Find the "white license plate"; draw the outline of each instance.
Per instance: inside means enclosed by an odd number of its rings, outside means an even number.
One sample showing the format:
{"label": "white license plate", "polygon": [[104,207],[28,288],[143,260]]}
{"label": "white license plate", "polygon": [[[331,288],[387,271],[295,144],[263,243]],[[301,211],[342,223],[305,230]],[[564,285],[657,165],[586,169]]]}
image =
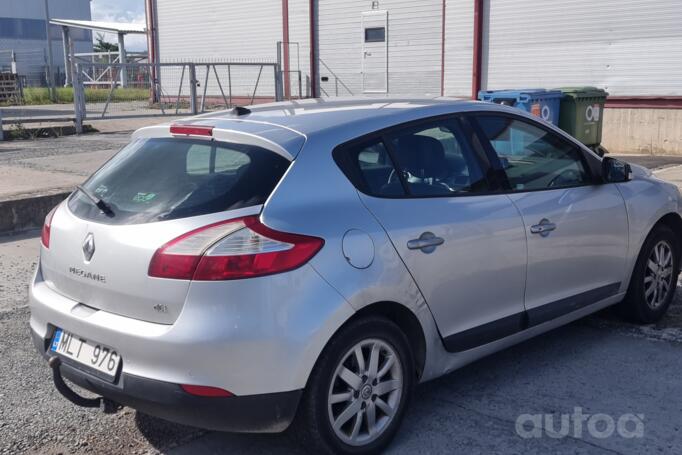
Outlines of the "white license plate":
{"label": "white license plate", "polygon": [[50,350],[76,362],[80,364],[96,370],[111,378],[114,378],[121,360],[120,355],[112,348],[93,342],[61,329],[57,329],[53,338]]}

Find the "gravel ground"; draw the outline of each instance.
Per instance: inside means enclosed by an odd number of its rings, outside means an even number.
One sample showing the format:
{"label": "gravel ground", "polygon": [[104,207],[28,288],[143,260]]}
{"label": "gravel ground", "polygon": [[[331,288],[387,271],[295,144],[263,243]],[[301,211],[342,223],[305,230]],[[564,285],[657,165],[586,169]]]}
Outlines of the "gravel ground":
{"label": "gravel ground", "polygon": [[105,415],[98,410],[78,408],[65,401],[53,387],[49,368],[34,350],[29,335],[27,299],[27,287],[36,263],[39,245],[39,232],[35,232],[12,237],[0,237],[0,342],[0,437],[0,454],[35,453],[54,455],[63,454],[159,453],[202,435],[203,431],[169,423],[126,409],[114,415]]}
{"label": "gravel ground", "polygon": [[126,409],[114,415],[106,415],[97,410],[76,407],[64,400],[53,387],[49,368],[33,349],[29,336],[28,310],[26,307],[0,313],[0,332],[3,336],[0,345],[2,356],[0,371],[0,381],[3,385],[0,395],[0,454],[28,453],[57,454],[77,454],[154,453],[161,450],[166,450],[201,435],[201,431],[169,423]]}
{"label": "gravel ground", "polygon": [[28,286],[32,273],[37,263],[39,248],[35,237],[39,236],[39,231],[12,237],[0,237],[0,257],[1,261],[0,272],[0,312],[6,311],[25,306]]}

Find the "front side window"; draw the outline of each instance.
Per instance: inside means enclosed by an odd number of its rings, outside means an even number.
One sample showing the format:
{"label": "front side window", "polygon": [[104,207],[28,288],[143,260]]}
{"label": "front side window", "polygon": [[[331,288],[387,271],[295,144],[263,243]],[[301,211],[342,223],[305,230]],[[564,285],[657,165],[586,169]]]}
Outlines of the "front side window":
{"label": "front side window", "polygon": [[390,142],[394,154],[399,175],[390,175],[388,184],[399,185],[401,180],[407,186],[410,196],[442,196],[479,193],[489,190],[479,163],[469,151],[462,147],[453,120],[440,120],[404,130],[391,135],[386,139]]}
{"label": "front side window", "polygon": [[476,118],[483,133],[498,156],[511,187],[514,191],[524,191],[579,186],[591,183],[590,175],[583,160],[579,149],[552,133],[524,121],[505,116],[481,115]]}

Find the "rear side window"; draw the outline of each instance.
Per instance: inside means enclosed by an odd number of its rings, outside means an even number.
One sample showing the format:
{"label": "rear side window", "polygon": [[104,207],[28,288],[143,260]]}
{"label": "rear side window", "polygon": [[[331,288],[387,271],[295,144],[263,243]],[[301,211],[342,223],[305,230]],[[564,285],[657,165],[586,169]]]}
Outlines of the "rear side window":
{"label": "rear side window", "polygon": [[202,215],[246,207],[264,203],[289,166],[289,161],[276,153],[253,145],[173,138],[155,138],[135,141],[126,147],[91,177],[84,186],[112,208],[114,216],[103,215],[81,192],[76,192],[68,202],[70,210],[78,217],[108,224],[133,224],[167,220]]}
{"label": "rear side window", "polygon": [[364,193],[376,196],[390,197],[401,196],[405,194],[391,159],[381,139],[374,140],[338,150],[334,155],[337,162],[352,182]]}

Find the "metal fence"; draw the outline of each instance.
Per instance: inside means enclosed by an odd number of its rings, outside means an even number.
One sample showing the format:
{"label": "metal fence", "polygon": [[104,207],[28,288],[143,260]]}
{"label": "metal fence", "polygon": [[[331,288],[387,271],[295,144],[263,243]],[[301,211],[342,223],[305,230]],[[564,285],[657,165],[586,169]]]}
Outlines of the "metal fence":
{"label": "metal fence", "polygon": [[[161,115],[191,115],[218,109],[225,109],[237,105],[255,104],[283,99],[282,74],[277,64],[266,62],[260,63],[250,62],[192,63],[101,63],[87,62],[75,64],[74,93],[74,106],[76,122],[79,130],[84,119],[127,118]],[[93,74],[100,74],[97,84],[92,84]]]}
{"label": "metal fence", "polygon": [[[119,52],[93,52],[89,53],[78,53],[74,54],[73,59],[74,63],[80,64],[80,72],[83,78],[84,85],[89,86],[109,86],[114,79],[111,65],[121,63],[121,57]],[[119,80],[122,86],[129,86],[142,85],[143,79],[143,75],[135,74],[128,75],[126,71],[121,71]],[[147,63],[147,52],[126,52],[126,61],[129,63]]]}
{"label": "metal fence", "polygon": [[[65,88],[58,91],[58,103],[51,103],[46,93],[38,100],[34,99],[24,105],[24,99],[16,103],[10,101],[0,102],[0,116],[7,123],[26,123],[72,121],[76,123],[76,130],[80,133],[84,121],[89,120],[159,116],[190,115],[238,106],[285,100],[284,80],[285,76],[277,62],[188,62],[151,64],[144,62],[120,64],[114,57],[111,62],[83,55],[73,61],[69,77],[73,84],[73,89]],[[292,99],[305,97],[307,92],[307,80],[303,86],[300,70],[288,71],[286,97]]]}

